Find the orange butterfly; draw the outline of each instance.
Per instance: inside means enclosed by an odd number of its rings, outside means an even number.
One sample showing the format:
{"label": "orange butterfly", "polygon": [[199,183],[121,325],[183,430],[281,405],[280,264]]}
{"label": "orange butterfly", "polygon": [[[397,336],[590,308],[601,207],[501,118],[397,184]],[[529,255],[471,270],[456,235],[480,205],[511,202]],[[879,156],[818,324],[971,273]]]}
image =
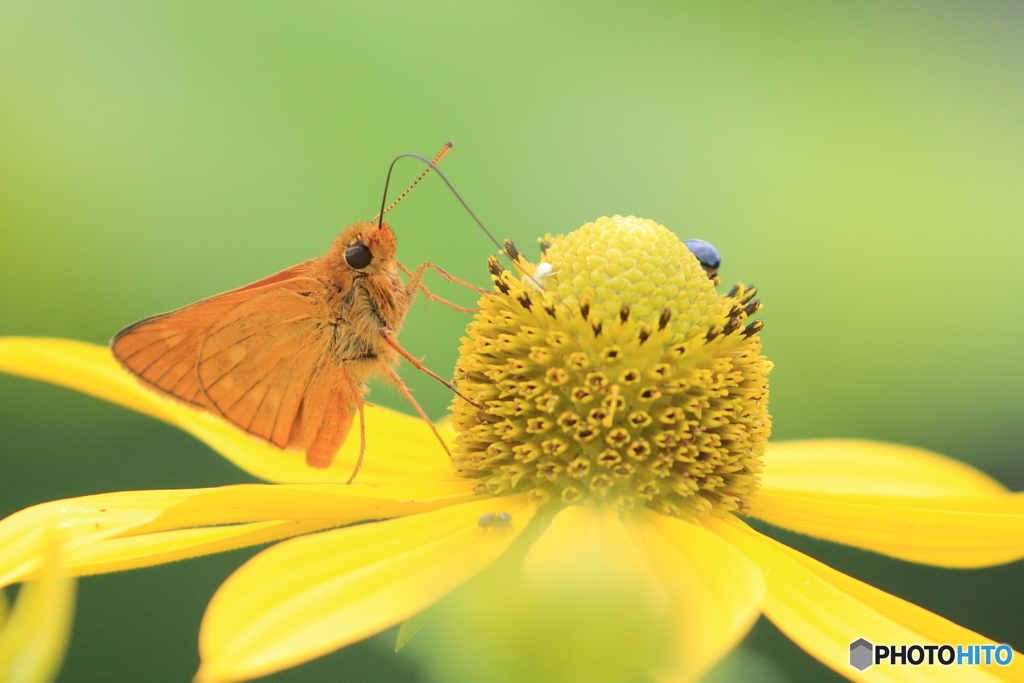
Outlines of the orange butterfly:
{"label": "orange butterfly", "polygon": [[[453,386],[424,367],[395,340],[417,291],[459,310],[470,311],[432,295],[420,281],[426,268],[432,268],[444,277],[480,291],[425,262],[413,274],[395,258],[397,240],[389,224],[380,221],[356,223],[342,231],[327,254],[289,268],[251,284],[133,324],[116,335],[110,344],[115,358],[144,385],[200,409],[220,416],[247,432],[280,447],[304,451],[309,467],[328,468],[350,430],[356,411],[362,416],[366,380],[375,373],[392,380],[425,420],[429,421],[394,370],[400,355],[454,390]],[[361,450],[350,483],[361,465],[366,437],[361,428]],[[435,158],[435,164],[450,147],[449,142]],[[409,283],[403,283],[399,270],[409,275]]]}

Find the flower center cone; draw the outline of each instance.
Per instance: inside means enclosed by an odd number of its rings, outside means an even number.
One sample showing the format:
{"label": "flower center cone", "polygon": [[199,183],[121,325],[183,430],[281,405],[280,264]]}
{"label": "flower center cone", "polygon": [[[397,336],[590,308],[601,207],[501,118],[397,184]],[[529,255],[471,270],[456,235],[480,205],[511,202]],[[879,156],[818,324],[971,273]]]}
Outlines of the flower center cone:
{"label": "flower center cone", "polygon": [[543,238],[543,262],[534,268],[522,261],[526,273],[521,278],[490,260],[496,292],[480,299],[480,311],[467,329],[455,374],[459,389],[472,403],[456,396],[452,408],[457,437],[452,462],[459,476],[480,480],[478,491],[496,496],[525,491],[537,500],[573,504],[589,498],[611,503],[624,510],[646,505],[659,513],[682,516],[720,510],[744,512],[759,484],[761,460],[770,431],[767,376],[772,364],[760,354],[760,321],[747,320],[759,307],[754,287],[739,285],[721,296],[697,259],[673,233],[653,221],[618,216],[596,220],[565,236]]}

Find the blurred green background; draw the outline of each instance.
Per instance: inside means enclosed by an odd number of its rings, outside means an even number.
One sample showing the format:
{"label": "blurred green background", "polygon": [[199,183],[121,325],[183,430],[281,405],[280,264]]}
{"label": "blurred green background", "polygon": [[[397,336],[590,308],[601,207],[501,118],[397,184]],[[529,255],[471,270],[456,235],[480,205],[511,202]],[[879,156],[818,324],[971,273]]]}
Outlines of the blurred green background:
{"label": "blurred green background", "polygon": [[[658,220],[682,236],[708,239],[723,252],[723,281],[756,282],[765,305],[765,350],[774,362],[772,405],[776,438],[863,437],[923,446],[969,461],[1017,490],[1024,488],[1024,325],[1019,297],[1024,238],[1024,5],[1013,1],[937,2],[521,2],[109,1],[4,0],[0,5],[0,334],[70,337],[100,343],[136,319],[235,287],[321,253],[342,226],[376,214],[387,164],[401,151],[431,155],[449,138],[457,145],[442,165],[474,209],[498,236],[512,238],[533,256],[535,236],[568,231],[603,214],[632,214]],[[163,424],[63,389],[0,375],[0,515],[53,498],[124,489],[206,486],[251,480],[202,445]],[[62,681],[184,681],[197,669],[196,632],[208,596],[252,551],[82,580],[79,617]],[[776,531],[778,537],[840,568],[1000,641],[1024,648],[1024,565],[957,572],[918,566]],[[432,177],[390,214],[406,264],[430,261],[479,284],[488,283],[484,259],[494,250],[437,179]],[[425,680],[425,668],[411,655],[390,653],[392,633],[270,678],[274,681]],[[450,374],[467,315],[417,304],[402,335],[404,345],[442,374]],[[742,661],[772,668],[779,680],[839,680],[762,621],[748,640]],[[406,369],[403,374],[431,414],[443,416],[449,395],[430,380]],[[396,391],[378,386],[371,400],[407,411]],[[472,297],[427,275],[434,291],[467,304]],[[400,186],[421,170],[410,161],[398,172]]]}

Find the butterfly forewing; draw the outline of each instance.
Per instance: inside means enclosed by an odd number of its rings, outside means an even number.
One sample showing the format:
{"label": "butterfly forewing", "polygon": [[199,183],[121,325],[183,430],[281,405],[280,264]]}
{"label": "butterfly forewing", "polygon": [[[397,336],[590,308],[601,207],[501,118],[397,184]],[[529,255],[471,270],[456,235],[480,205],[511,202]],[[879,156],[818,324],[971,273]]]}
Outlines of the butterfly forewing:
{"label": "butterfly forewing", "polygon": [[361,390],[343,363],[337,361],[336,319],[333,324],[325,303],[325,284],[301,275],[308,271],[308,264],[301,264],[255,283],[140,322],[121,332],[111,343],[116,358],[146,384],[176,398],[219,415],[246,431],[283,448],[289,447],[307,450],[307,459],[313,466],[326,467],[349,431]]}
{"label": "butterfly forewing", "polygon": [[114,356],[141,380],[150,386],[177,398],[201,407],[211,407],[203,393],[195,371],[199,349],[207,333],[216,320],[248,300],[249,294],[227,294],[205,300],[176,311],[141,321],[119,333],[112,343]]}

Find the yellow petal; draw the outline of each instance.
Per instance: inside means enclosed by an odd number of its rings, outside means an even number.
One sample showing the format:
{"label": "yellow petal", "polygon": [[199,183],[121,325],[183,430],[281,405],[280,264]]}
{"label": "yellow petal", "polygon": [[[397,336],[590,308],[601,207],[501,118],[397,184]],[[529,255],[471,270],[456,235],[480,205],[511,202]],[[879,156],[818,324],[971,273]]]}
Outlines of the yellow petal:
{"label": "yellow petal", "polygon": [[[201,667],[196,680],[207,683],[247,680],[296,665],[378,632],[417,614],[496,559],[529,521],[535,509],[522,495],[466,503],[414,516],[334,530],[281,543],[257,555],[227,580],[212,600],[200,631]],[[506,512],[512,516],[512,528],[483,528],[477,522],[487,512]]]}
{"label": "yellow petal", "polygon": [[416,481],[385,484],[292,484],[266,485],[254,484],[198,489],[188,498],[164,510],[149,522],[131,529],[132,535],[179,528],[264,521],[319,519],[329,519],[338,524],[408,515],[475,499],[473,482],[460,478],[440,481]]}
{"label": "yellow petal", "polygon": [[[199,438],[244,470],[267,481],[297,483],[347,481],[358,454],[359,438],[355,427],[330,468],[319,470],[306,466],[303,453],[281,450],[246,433],[219,417],[195,409],[145,388],[115,362],[108,348],[69,340],[9,337],[0,339],[0,371],[59,384],[116,403],[175,425]],[[428,427],[422,420],[378,406],[366,406],[367,451],[358,481],[368,483],[421,476],[435,478],[450,470],[447,457]]]}
{"label": "yellow petal", "polygon": [[470,485],[464,481],[403,483],[391,485],[245,485],[189,490],[118,492],[51,502],[28,508],[0,521],[0,586],[31,576],[39,567],[39,539],[51,529],[60,528],[66,538],[64,563],[68,571],[79,576],[152,565],[261,543],[362,520],[405,515],[451,505],[471,498]]}
{"label": "yellow petal", "polygon": [[542,535],[531,547],[524,562],[526,577],[536,580],[557,580],[568,578],[580,581],[590,579],[606,583],[620,582],[624,587],[642,586],[652,614],[664,613],[668,605],[668,597],[664,587],[655,574],[646,555],[638,549],[632,535],[613,506],[592,503],[570,506],[558,512]]}
{"label": "yellow petal", "polygon": [[672,659],[663,671],[654,673],[657,680],[680,683],[697,679],[740,642],[758,617],[765,594],[764,582],[759,567],[736,549],[711,532],[693,523],[644,510],[636,513],[630,526],[635,538],[642,544],[661,581],[668,589],[672,602]]}
{"label": "yellow petal", "polygon": [[395,652],[401,651],[408,643],[422,628],[429,621],[433,618],[435,610],[432,606],[402,622],[396,637]]}
{"label": "yellow petal", "polygon": [[42,573],[38,580],[25,584],[19,594],[18,600],[7,620],[0,620],[0,681],[7,683],[48,683],[55,679],[64,657],[71,631],[74,609],[75,581],[64,575],[59,556],[59,549],[52,545],[44,550],[45,560]]}
{"label": "yellow petal", "polygon": [[1014,561],[1024,557],[1024,494],[1008,494],[996,496],[951,498],[920,498],[882,495],[816,494],[761,490],[755,497],[750,515],[776,525],[813,536],[881,553],[911,561],[950,567],[978,567]]}
{"label": "yellow petal", "polygon": [[955,460],[916,448],[876,442],[852,440],[814,440],[770,444],[764,457],[764,472],[762,476],[762,490],[770,491],[777,490],[828,493],[848,493],[924,497],[974,496],[1006,493],[1005,487],[981,472]]}
{"label": "yellow petal", "polygon": [[66,541],[64,545],[64,563],[80,547],[105,539],[126,529],[152,519],[161,511],[182,501],[194,494],[194,490],[146,491],[105,494],[55,501],[34,506],[13,514],[0,522],[0,586],[32,577],[40,566],[40,549],[43,537],[53,529],[58,529]]}
{"label": "yellow petal", "polygon": [[[435,680],[493,680],[495,670],[502,681],[571,681],[609,683],[647,679],[646,672],[663,664],[670,646],[666,592],[614,508],[597,504],[573,506],[532,523],[544,532],[532,546],[517,541],[519,547],[434,609],[435,627],[425,631],[418,648]],[[529,549],[524,568],[521,552]]]}
{"label": "yellow petal", "polygon": [[875,644],[895,645],[930,644],[994,644],[990,640],[925,610],[838,572],[751,529],[735,518],[707,516],[702,523],[742,551],[762,567],[768,591],[763,611],[787,636],[820,661],[851,680],[874,683],[889,682],[961,682],[965,683],[1021,680],[1024,659],[1016,652],[1010,666],[953,666],[932,665],[906,666],[879,664],[860,672],[849,665],[849,644],[862,637]]}

